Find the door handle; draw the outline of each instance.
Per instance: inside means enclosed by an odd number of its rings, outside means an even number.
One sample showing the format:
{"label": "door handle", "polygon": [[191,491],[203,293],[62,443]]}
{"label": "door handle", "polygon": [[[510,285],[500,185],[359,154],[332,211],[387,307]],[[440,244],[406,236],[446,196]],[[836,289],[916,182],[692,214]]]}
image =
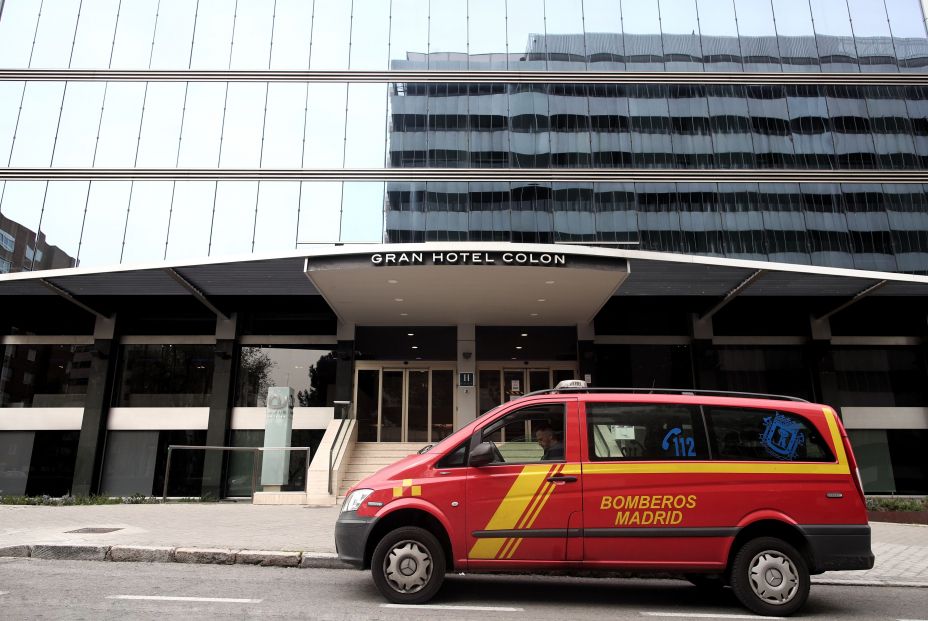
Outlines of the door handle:
{"label": "door handle", "polygon": [[577,477],[568,475],[554,475],[547,478],[546,480],[555,484],[560,483],[572,483],[577,481]]}

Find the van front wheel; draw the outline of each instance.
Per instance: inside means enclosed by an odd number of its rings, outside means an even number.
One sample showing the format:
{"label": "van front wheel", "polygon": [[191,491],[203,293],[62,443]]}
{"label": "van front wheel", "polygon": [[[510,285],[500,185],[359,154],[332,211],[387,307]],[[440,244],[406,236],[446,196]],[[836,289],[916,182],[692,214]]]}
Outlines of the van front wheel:
{"label": "van front wheel", "polygon": [[794,613],[804,604],[809,595],[810,581],[807,565],[804,558],[793,546],[782,540],[770,537],[761,537],[748,542],[737,551],[733,562],[731,576],[731,586],[738,600],[746,607],[759,615],[784,616]]}
{"label": "van front wheel", "polygon": [[403,527],[389,532],[377,545],[372,556],[371,567],[373,580],[380,591],[390,602],[404,604],[421,604],[430,600],[440,588],[445,574],[445,557],[443,548],[434,535],[428,531],[417,527]]}

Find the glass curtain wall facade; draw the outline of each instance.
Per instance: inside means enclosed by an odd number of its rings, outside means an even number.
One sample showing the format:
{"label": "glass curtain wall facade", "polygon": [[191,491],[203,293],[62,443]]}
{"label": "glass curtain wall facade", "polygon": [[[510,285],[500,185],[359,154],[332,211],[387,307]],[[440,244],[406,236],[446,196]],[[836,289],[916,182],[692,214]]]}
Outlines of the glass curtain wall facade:
{"label": "glass curtain wall facade", "polygon": [[[78,0],[6,0],[0,20],[0,151],[0,162],[8,168],[0,187],[0,217],[81,267],[291,250],[306,242],[480,240],[625,244],[642,249],[928,274],[928,228],[924,185],[912,182],[928,161],[928,89],[912,76],[928,68],[928,39],[919,0],[328,0],[304,1]],[[25,247],[17,261],[0,250],[0,271],[42,269],[45,262]],[[666,171],[663,182],[608,183],[611,173],[645,169]],[[710,172],[720,169],[739,173],[745,183],[715,184]],[[544,181],[513,180],[536,169],[556,171]],[[794,171],[828,173],[813,184]],[[506,80],[506,72],[533,72],[531,79]],[[488,168],[517,170],[504,182]],[[448,181],[446,167],[464,174],[465,181]],[[206,170],[194,178],[174,171]],[[582,183],[569,175],[590,170]]]}
{"label": "glass curtain wall facade", "polygon": [[[565,242],[808,265],[928,274],[928,37],[920,0],[107,0],[0,0],[0,272],[184,261],[292,250],[311,243],[457,241]],[[888,346],[877,361],[865,347],[834,347],[808,376],[797,371],[809,354],[765,345],[712,349],[636,341],[629,345],[596,345],[599,384],[689,386],[810,393],[813,385],[836,407],[925,407],[923,345]],[[217,356],[212,345],[120,344],[112,365],[116,387],[105,408],[207,407],[214,396]],[[236,342],[233,407],[263,407],[262,388],[297,376],[300,407],[328,407],[333,400],[334,342],[316,346]],[[3,348],[0,407],[77,407],[84,403],[91,350],[84,345],[8,345]],[[79,431],[0,432],[4,489],[25,493],[66,490]],[[104,459],[103,488],[117,494],[160,489],[166,444],[205,442],[204,429],[111,430]],[[927,477],[904,455],[925,430],[865,429],[850,432],[866,451],[862,464],[869,492],[924,491]],[[665,337],[685,316],[633,317]],[[226,440],[234,445],[261,441],[260,429],[236,429]],[[212,316],[181,334],[212,335]],[[193,457],[175,467],[198,476],[203,461]],[[225,480],[230,491],[248,487],[234,471]],[[195,481],[171,493],[197,493]]]}

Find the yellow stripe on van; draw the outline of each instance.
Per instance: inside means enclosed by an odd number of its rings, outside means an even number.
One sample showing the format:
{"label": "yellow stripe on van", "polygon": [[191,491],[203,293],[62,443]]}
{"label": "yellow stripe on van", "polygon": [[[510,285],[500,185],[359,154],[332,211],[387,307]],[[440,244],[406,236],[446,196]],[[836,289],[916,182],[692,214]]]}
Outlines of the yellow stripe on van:
{"label": "yellow stripe on van", "polygon": [[[489,521],[484,530],[510,530],[516,527],[517,522],[524,513],[542,485],[546,483],[546,479],[551,468],[551,464],[525,465],[521,472],[516,478],[513,484]],[[482,538],[477,540],[467,556],[473,559],[492,559],[496,558],[507,538]]]}

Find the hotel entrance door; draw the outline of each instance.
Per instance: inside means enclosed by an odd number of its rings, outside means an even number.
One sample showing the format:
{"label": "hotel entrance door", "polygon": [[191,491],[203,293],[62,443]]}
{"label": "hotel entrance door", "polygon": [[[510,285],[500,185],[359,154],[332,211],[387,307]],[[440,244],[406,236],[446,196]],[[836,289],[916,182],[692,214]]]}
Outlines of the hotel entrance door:
{"label": "hotel entrance door", "polygon": [[576,371],[573,365],[566,366],[562,364],[558,366],[541,363],[523,368],[518,368],[481,366],[478,371],[479,407],[479,412],[483,413],[503,403],[531,392],[555,387],[559,381],[576,378]]}
{"label": "hotel entrance door", "polygon": [[454,416],[454,368],[423,367],[419,368],[397,368],[383,365],[356,369],[355,400],[358,423],[358,442],[436,442],[453,432]]}

